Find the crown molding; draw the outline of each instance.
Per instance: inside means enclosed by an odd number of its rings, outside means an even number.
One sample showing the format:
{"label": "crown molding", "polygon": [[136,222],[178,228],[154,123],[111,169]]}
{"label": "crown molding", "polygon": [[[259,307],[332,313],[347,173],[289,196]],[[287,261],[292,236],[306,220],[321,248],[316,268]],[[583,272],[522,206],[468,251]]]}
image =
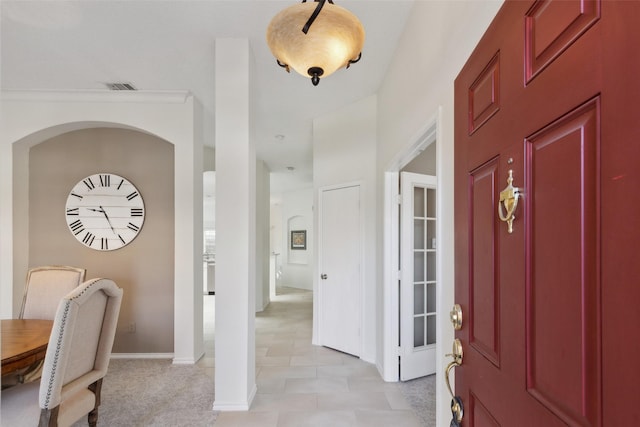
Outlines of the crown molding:
{"label": "crown molding", "polygon": [[193,95],[188,91],[120,91],[98,90],[61,91],[57,90],[2,90],[0,93],[0,100],[4,101],[53,102],[89,102],[136,103],[179,104],[185,104]]}

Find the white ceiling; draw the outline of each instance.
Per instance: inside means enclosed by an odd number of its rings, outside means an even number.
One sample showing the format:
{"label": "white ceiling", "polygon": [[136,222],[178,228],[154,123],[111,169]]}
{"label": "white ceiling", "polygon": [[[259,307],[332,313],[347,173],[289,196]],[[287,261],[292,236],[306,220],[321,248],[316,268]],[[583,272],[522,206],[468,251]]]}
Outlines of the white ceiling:
{"label": "white ceiling", "polygon": [[256,152],[273,173],[272,185],[275,191],[312,183],[312,119],[375,93],[386,71],[414,0],[365,1],[361,0],[336,0],[335,4],[346,8],[359,17],[365,28],[366,38],[361,61],[322,80],[316,88],[309,80],[295,73],[288,74],[277,65],[265,42],[266,28],[273,15],[297,1],[245,0],[212,0],[184,1],[146,0],[110,1],[101,0],[61,1],[1,0],[0,84],[3,90],[105,90],[105,82],[128,82],[140,90],[188,90],[198,98],[204,107],[206,119],[205,145],[214,145],[214,47],[216,38],[239,37],[248,39],[255,58],[257,72],[255,90],[255,118]]}

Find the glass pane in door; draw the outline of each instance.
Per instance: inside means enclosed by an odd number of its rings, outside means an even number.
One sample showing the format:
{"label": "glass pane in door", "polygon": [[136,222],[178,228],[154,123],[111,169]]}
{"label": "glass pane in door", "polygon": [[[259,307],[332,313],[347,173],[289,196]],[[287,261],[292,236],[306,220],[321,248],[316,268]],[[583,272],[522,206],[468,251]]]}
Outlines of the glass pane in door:
{"label": "glass pane in door", "polygon": [[413,272],[414,294],[414,347],[435,344],[436,340],[435,331],[436,323],[436,228],[435,189],[416,186],[414,190],[413,246],[414,258]]}
{"label": "glass pane in door", "polygon": [[425,316],[418,316],[414,318],[414,348],[421,347],[425,345]]}
{"label": "glass pane in door", "polygon": [[436,316],[434,315],[430,315],[426,317],[427,328],[426,329],[427,335],[426,344],[428,345],[435,344],[436,342]]}
{"label": "glass pane in door", "polygon": [[414,315],[419,315],[425,313],[425,285],[422,283],[414,284]]}

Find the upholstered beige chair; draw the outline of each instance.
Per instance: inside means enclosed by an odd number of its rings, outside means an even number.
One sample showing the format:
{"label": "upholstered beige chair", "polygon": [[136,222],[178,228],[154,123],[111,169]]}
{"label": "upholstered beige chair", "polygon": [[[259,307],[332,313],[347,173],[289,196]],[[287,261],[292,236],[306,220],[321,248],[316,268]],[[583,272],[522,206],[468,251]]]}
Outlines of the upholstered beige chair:
{"label": "upholstered beige chair", "polygon": [[53,320],[60,300],[72,290],[84,282],[86,271],[85,269],[67,266],[43,266],[30,269],[28,272],[24,293],[22,306],[19,318],[30,319],[40,319]]}
{"label": "upholstered beige chair", "polygon": [[116,329],[123,291],[110,279],[91,279],[72,291],[61,300],[57,310],[45,358],[43,373],[40,382],[33,382],[16,386],[2,391],[1,400],[0,425],[16,427],[25,426],[70,426],[87,414],[89,426],[96,426],[102,381],[107,371]]}
{"label": "upholstered beige chair", "polygon": [[[25,285],[21,309],[19,319],[36,319],[53,320],[60,300],[69,292],[80,285],[85,280],[86,270],[81,268],[66,266],[52,265],[32,268],[28,272]],[[33,365],[16,372],[2,376],[2,384],[3,388],[20,383],[34,381],[40,378],[42,369],[42,360]]]}

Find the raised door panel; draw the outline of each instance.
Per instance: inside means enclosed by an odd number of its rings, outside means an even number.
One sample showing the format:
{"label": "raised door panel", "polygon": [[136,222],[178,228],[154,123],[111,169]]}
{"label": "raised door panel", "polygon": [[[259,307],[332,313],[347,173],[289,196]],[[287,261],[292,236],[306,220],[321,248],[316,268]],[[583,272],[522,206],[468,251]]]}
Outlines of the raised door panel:
{"label": "raised door panel", "polygon": [[529,82],[554,60],[562,54],[568,47],[594,24],[600,18],[600,2],[596,0],[564,0],[560,1],[544,0],[537,0],[526,14],[525,25],[525,43],[526,47],[525,62],[526,81]]}
{"label": "raised door panel", "polygon": [[598,424],[601,375],[600,298],[599,262],[600,232],[598,213],[599,160],[599,99],[595,98],[526,139],[528,183],[525,193],[528,199],[527,292],[526,306],[527,320],[527,388],[532,395],[566,422],[578,424]]}
{"label": "raised door panel", "polygon": [[500,107],[500,55],[498,51],[486,67],[475,80],[469,89],[469,134],[473,133],[499,111]]}
{"label": "raised door panel", "polygon": [[471,237],[470,266],[471,273],[469,288],[469,327],[471,331],[470,344],[496,366],[500,364],[500,291],[496,268],[499,248],[496,229],[497,221],[494,206],[496,202],[497,174],[498,162],[496,158],[483,165],[470,173],[470,233]]}

